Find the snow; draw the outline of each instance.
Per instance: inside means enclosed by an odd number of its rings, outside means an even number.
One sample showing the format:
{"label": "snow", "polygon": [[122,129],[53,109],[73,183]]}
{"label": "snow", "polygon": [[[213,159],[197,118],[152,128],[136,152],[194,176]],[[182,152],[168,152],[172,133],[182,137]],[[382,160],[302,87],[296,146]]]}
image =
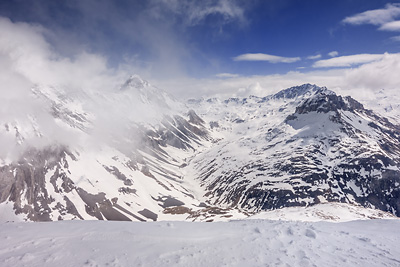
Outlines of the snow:
{"label": "snow", "polygon": [[140,223],[136,222],[70,221],[43,223],[3,223],[0,227],[0,265],[4,267],[13,266],[183,266],[390,266],[400,266],[400,235],[397,230],[400,226],[400,220],[379,220],[355,221],[344,223],[271,221],[265,220],[239,220],[230,222],[208,223],[166,222]]}
{"label": "snow", "polygon": [[23,221],[23,217],[20,213],[20,215],[16,215],[14,210],[13,209],[13,203],[6,201],[7,202],[0,203],[0,212],[1,216],[0,220],[1,222],[14,221]]}
{"label": "snow", "polygon": [[389,119],[392,123],[397,124],[400,118],[400,95],[398,89],[390,90],[382,89],[378,91],[372,91],[368,94],[357,94],[356,96],[359,101],[364,104],[365,108],[371,109],[385,117]]}
{"label": "snow", "polygon": [[248,218],[249,219],[260,219],[277,220],[292,221],[315,222],[319,221],[340,222],[345,222],[357,220],[382,219],[393,219],[398,218],[389,213],[374,209],[366,208],[345,203],[337,203],[331,202],[329,203],[324,203],[306,207],[291,207],[278,209],[276,210],[261,212]]}

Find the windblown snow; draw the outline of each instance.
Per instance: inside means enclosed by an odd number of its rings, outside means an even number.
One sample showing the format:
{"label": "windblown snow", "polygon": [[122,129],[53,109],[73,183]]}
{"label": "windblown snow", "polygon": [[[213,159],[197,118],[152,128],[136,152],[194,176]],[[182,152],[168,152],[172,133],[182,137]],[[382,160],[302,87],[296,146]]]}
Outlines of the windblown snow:
{"label": "windblown snow", "polygon": [[28,266],[159,266],[320,266],[400,266],[400,235],[397,230],[400,226],[400,220],[377,220],[355,221],[344,223],[271,221],[265,220],[239,220],[228,222],[202,223],[178,222],[155,222],[151,223],[129,222],[81,221],[66,221],[46,223],[4,223],[0,225],[0,265],[4,267]]}

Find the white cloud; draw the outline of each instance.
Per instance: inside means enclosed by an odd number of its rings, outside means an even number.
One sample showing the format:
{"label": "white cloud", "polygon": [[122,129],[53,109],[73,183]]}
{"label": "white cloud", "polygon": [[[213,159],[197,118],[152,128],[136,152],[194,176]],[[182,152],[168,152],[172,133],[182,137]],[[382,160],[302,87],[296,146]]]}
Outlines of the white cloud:
{"label": "white cloud", "polygon": [[240,76],[238,74],[226,73],[220,73],[215,75],[215,76],[219,78],[232,78]]}
{"label": "white cloud", "polygon": [[272,94],[289,87],[307,83],[314,83],[321,86],[338,84],[344,74],[344,69],[335,69],[333,70],[316,71],[305,73],[298,71],[280,75],[276,74],[263,76],[259,75],[249,76],[242,76],[233,78],[221,79],[192,79],[163,81],[158,83],[159,86],[168,89],[174,89],[178,88],[182,91],[179,94],[182,98],[219,97],[223,99],[236,96],[240,96],[242,97],[251,95],[264,96]]}
{"label": "white cloud", "polygon": [[314,60],[318,59],[322,57],[321,54],[316,54],[318,55],[308,56],[307,59]]}
{"label": "white cloud", "polygon": [[336,51],[332,51],[328,53],[328,56],[333,57],[339,56],[337,55],[340,54]]}
{"label": "white cloud", "polygon": [[351,67],[351,66],[363,64],[372,62],[380,60],[386,55],[384,54],[357,54],[355,55],[337,57],[329,59],[316,61],[313,65],[314,68],[341,67]]}
{"label": "white cloud", "polygon": [[[384,9],[371,10],[348,17],[343,20],[342,23],[355,25],[370,24],[374,25],[379,26],[378,30],[385,31],[400,31],[400,21],[395,19],[400,17],[400,3],[393,3],[391,4],[387,4]],[[391,39],[396,41],[396,38],[391,38]]]}
{"label": "white cloud", "polygon": [[393,22],[389,22],[384,24],[380,27],[379,26],[379,30],[388,31],[400,31],[400,21],[391,21]]}
{"label": "white cloud", "polygon": [[6,65],[1,69],[7,69],[15,74],[20,76],[32,84],[44,84],[59,85],[71,88],[91,88],[95,89],[110,86],[116,82],[115,71],[107,67],[106,59],[100,55],[92,54],[82,51],[70,58],[63,57],[56,53],[43,36],[47,29],[37,26],[32,26],[26,23],[13,23],[8,19],[0,17],[0,30],[3,34],[0,37],[0,55],[2,58],[1,63]]}
{"label": "white cloud", "polygon": [[381,25],[391,21],[400,16],[400,4],[387,4],[384,9],[379,9],[371,10],[356,14],[352,16],[346,17],[342,22],[346,24],[359,25],[366,24]]}
{"label": "white cloud", "polygon": [[271,63],[291,63],[296,62],[301,60],[301,58],[299,57],[284,57],[266,54],[260,53],[250,53],[246,54],[243,54],[233,58],[234,61],[267,61]]}
{"label": "white cloud", "polygon": [[234,96],[246,96],[251,95],[264,96],[272,94],[289,87],[299,85],[306,83],[316,84],[319,86],[326,86],[331,89],[342,95],[351,95],[356,99],[362,101],[373,101],[374,93],[384,88],[389,92],[398,92],[400,81],[400,53],[398,54],[385,54],[379,60],[362,65],[350,68],[330,69],[317,69],[307,72],[295,71],[280,75],[252,76],[245,76],[223,79],[189,79],[164,81],[157,84],[161,87],[168,89],[181,90],[178,94],[183,98],[215,97],[228,98]]}
{"label": "white cloud", "polygon": [[347,71],[345,77],[346,82],[349,86],[353,86],[358,87],[367,88],[371,90],[378,90],[383,88],[393,90],[391,89],[399,90],[400,78],[398,74],[400,71],[400,53],[394,54],[389,54],[385,53],[381,59],[361,66],[356,69],[352,69]]}
{"label": "white cloud", "polygon": [[[2,104],[0,111],[0,123],[23,126],[19,131],[26,131],[25,140],[22,146],[16,146],[15,141],[7,139],[7,134],[1,133],[0,147],[7,148],[0,151],[1,156],[15,156],[28,146],[42,147],[51,144],[76,145],[83,140],[81,134],[56,122],[52,116],[50,103],[34,97],[31,90],[34,85],[49,86],[55,87],[67,94],[72,93],[80,93],[84,90],[98,92],[101,96],[101,92],[111,91],[127,77],[127,72],[123,70],[109,69],[105,58],[100,55],[93,54],[82,51],[71,58],[63,57],[54,51],[53,47],[43,38],[47,30],[39,26],[35,26],[25,23],[13,23],[8,19],[0,17],[0,70],[0,100]],[[44,138],[38,137],[32,129],[32,120],[36,121]],[[104,107],[94,107],[93,112],[101,111]]]}
{"label": "white cloud", "polygon": [[391,41],[392,40],[396,42],[400,42],[400,36],[393,36],[395,37],[391,37]]}

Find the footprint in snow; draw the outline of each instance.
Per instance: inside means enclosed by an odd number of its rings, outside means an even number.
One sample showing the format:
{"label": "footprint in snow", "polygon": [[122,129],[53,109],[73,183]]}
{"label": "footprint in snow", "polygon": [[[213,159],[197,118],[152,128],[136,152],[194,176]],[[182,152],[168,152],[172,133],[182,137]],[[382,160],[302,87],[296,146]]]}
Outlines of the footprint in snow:
{"label": "footprint in snow", "polygon": [[292,236],[293,234],[293,229],[290,227],[288,227],[286,233],[288,234],[286,235]]}
{"label": "footprint in snow", "polygon": [[99,266],[94,260],[90,259],[89,259],[83,264],[86,266],[92,267],[96,267]]}
{"label": "footprint in snow", "polygon": [[20,260],[23,262],[29,262],[33,260],[34,258],[35,260],[35,256],[33,254],[29,253],[25,253],[25,254],[21,256]]}
{"label": "footprint in snow", "polygon": [[254,230],[254,232],[258,234],[262,234],[264,231],[258,227],[255,227]]}
{"label": "footprint in snow", "polygon": [[366,237],[358,237],[358,240],[368,243],[371,242],[371,239],[370,239]]}
{"label": "footprint in snow", "polygon": [[315,239],[316,238],[316,234],[313,230],[309,229],[306,229],[305,234],[307,237]]}
{"label": "footprint in snow", "polygon": [[111,262],[107,263],[106,262],[106,266],[108,266],[117,267],[122,266],[119,261],[118,258],[115,257]]}

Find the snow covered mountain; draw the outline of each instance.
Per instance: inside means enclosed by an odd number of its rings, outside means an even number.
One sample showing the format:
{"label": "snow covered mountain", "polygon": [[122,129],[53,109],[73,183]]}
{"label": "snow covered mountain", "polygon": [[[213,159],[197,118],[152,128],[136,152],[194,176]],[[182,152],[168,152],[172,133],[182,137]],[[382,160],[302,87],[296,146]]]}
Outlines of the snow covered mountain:
{"label": "snow covered mountain", "polygon": [[[196,200],[185,184],[182,169],[186,158],[190,156],[200,147],[206,146],[210,138],[199,117],[192,110],[182,114],[180,108],[185,107],[163,91],[136,76],[132,76],[117,90],[102,93],[85,91],[72,93],[60,88],[38,86],[32,89],[32,99],[40,102],[44,108],[15,120],[1,122],[4,126],[1,138],[9,139],[14,144],[9,151],[17,151],[18,155],[4,154],[0,170],[0,203],[1,216],[11,220],[19,219],[37,221],[77,219],[137,220],[141,221],[167,219],[172,215],[162,213],[166,207],[184,205],[198,207],[201,203]],[[173,217],[179,220],[182,216],[177,215]],[[48,115],[42,120],[42,114]]]}
{"label": "snow covered mountain", "polygon": [[376,112],[389,119],[392,123],[397,124],[400,118],[400,95],[398,90],[389,90],[381,89],[381,90],[370,93],[360,97],[359,101],[365,104],[366,107],[375,111]]}
{"label": "snow covered mountain", "polygon": [[400,134],[398,126],[369,110],[352,98],[339,96],[325,88],[308,84],[287,89],[267,97],[195,100],[184,104],[134,74],[118,88],[101,92],[82,90],[72,92],[65,88],[36,85],[32,90],[32,101],[39,104],[28,112],[1,120],[0,142],[8,145],[0,156],[0,219],[41,221],[74,219],[125,220],[179,220],[206,221],[242,218],[264,211],[296,206],[307,206],[328,202],[339,202],[378,209],[400,216]]}
{"label": "snow covered mountain", "polygon": [[400,128],[387,120],[364,108],[362,104],[349,97],[342,97],[324,88],[307,84],[302,86],[290,88],[268,97],[231,98],[223,102],[215,99],[189,102],[202,118],[208,122],[212,132],[221,137],[220,141],[209,150],[197,156],[192,163],[194,175],[199,177],[202,185],[206,190],[209,203],[227,208],[234,207],[243,211],[255,213],[264,210],[278,209],[283,207],[304,206],[327,202],[345,202],[380,209],[400,216],[400,175],[399,168]]}

